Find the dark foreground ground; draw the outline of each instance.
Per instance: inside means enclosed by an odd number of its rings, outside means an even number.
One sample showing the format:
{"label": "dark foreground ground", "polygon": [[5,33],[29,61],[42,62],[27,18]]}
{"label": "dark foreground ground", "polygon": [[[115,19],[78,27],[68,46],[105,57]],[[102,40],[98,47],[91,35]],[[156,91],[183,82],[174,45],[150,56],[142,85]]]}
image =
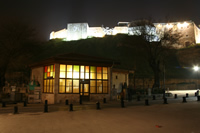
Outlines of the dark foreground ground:
{"label": "dark foreground ground", "polygon": [[[187,98],[187,102],[183,103],[182,97],[175,99],[171,97],[167,99],[168,104],[163,104],[163,98],[158,98],[155,100],[149,99],[149,106],[145,105],[145,99],[141,99],[141,101],[134,100],[130,102],[125,101],[125,108],[121,108],[120,101],[109,101],[106,103],[100,103],[101,109],[99,110],[96,109],[96,103],[91,102],[83,103],[81,106],[77,103],[74,104],[74,111],[69,111],[69,105],[60,104],[58,105],[49,105],[48,107],[49,113],[44,113],[44,104],[30,104],[29,103],[27,107],[23,107],[23,103],[13,104],[9,104],[5,107],[0,107],[0,133],[200,133],[200,103],[196,97],[192,96]],[[13,108],[17,105],[19,114],[13,114]]]}

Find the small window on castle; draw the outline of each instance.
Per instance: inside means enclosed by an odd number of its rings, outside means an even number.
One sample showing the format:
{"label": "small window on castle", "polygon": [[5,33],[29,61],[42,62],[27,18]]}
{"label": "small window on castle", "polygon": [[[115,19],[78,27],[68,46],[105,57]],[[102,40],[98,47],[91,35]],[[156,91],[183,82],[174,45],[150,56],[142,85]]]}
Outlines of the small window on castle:
{"label": "small window on castle", "polygon": [[190,46],[190,42],[188,41],[186,42],[185,43],[186,48],[187,47]]}
{"label": "small window on castle", "polygon": [[186,37],[189,37],[189,35],[186,35]]}
{"label": "small window on castle", "polygon": [[116,79],[118,79],[118,76],[116,74]]}

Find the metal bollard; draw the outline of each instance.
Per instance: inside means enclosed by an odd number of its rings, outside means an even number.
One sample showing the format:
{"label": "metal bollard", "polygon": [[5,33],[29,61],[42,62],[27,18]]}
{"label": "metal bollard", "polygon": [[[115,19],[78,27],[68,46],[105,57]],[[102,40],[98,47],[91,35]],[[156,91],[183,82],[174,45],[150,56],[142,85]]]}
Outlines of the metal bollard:
{"label": "metal bollard", "polygon": [[186,93],[186,97],[189,97],[189,95],[190,94]]}
{"label": "metal bollard", "polygon": [[2,107],[6,107],[6,102],[2,102]]}
{"label": "metal bollard", "polygon": [[197,101],[200,101],[200,96],[197,96]]}
{"label": "metal bollard", "polygon": [[45,100],[45,104],[47,105],[48,104],[48,100]]}
{"label": "metal bollard", "polygon": [[65,103],[65,105],[68,105],[68,100],[66,100]]}
{"label": "metal bollard", "polygon": [[80,98],[79,103],[82,104],[82,98]]}
{"label": "metal bollard", "polygon": [[106,98],[104,98],[103,101],[103,103],[106,103]]}
{"label": "metal bollard", "polygon": [[100,105],[99,101],[97,102],[96,103],[96,109],[99,110],[100,109]]}
{"label": "metal bollard", "polygon": [[70,104],[69,107],[69,111],[73,111],[73,104]]}
{"label": "metal bollard", "polygon": [[174,96],[175,100],[177,98],[177,94],[175,94]]}
{"label": "metal bollard", "polygon": [[17,114],[18,114],[18,106],[14,106],[14,112],[12,113]]}
{"label": "metal bollard", "polygon": [[28,102],[24,101],[24,107],[27,107],[27,103]]}
{"label": "metal bollard", "polygon": [[186,97],[183,97],[183,103],[187,102],[186,99]]}
{"label": "metal bollard", "polygon": [[45,113],[48,112],[48,105],[46,103],[44,106],[44,111]]}
{"label": "metal bollard", "polygon": [[145,105],[147,105],[148,107],[149,103],[147,98],[145,101]]}
{"label": "metal bollard", "polygon": [[164,104],[169,104],[167,102],[167,98],[164,98]]}
{"label": "metal bollard", "polygon": [[124,104],[124,100],[125,99],[121,98],[121,107],[124,108],[125,107]]}
{"label": "metal bollard", "polygon": [[156,96],[154,94],[153,96],[153,100],[156,100]]}
{"label": "metal bollard", "polygon": [[137,101],[140,101],[140,96],[137,96]]}

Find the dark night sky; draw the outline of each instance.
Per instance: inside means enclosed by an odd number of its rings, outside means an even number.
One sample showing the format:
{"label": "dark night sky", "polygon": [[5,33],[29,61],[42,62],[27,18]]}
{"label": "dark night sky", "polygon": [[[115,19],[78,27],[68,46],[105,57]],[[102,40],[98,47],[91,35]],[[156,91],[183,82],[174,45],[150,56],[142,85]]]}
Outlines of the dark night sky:
{"label": "dark night sky", "polygon": [[91,0],[32,0],[0,0],[0,13],[1,19],[8,17],[13,17],[26,20],[31,22],[38,28],[40,33],[43,40],[48,40],[50,32],[60,30],[67,27],[67,23],[87,22],[90,27],[103,25],[107,27],[113,27],[120,21],[130,21],[143,18],[148,18],[150,17],[159,22],[165,22],[167,17],[167,20],[177,21],[188,20],[193,20],[198,26],[200,23],[200,7],[200,0],[103,0],[99,1]]}

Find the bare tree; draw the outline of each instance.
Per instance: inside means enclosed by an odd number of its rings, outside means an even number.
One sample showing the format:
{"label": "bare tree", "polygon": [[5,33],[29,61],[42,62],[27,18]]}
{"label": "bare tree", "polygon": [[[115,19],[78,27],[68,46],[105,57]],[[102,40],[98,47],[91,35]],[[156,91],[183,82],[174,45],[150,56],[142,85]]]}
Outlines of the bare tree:
{"label": "bare tree", "polygon": [[18,64],[15,64],[18,57],[23,57],[24,59],[27,58],[27,54],[24,54],[30,52],[31,48],[31,44],[35,38],[34,39],[35,33],[33,28],[32,28],[27,24],[20,21],[14,20],[6,20],[0,23],[0,57],[1,55],[0,62],[0,92],[5,84],[5,75],[7,70],[9,66],[11,67]]}
{"label": "bare tree", "polygon": [[160,70],[161,65],[164,61],[169,49],[174,47],[171,46],[175,43],[177,43],[179,38],[180,38],[180,34],[176,32],[173,31],[173,29],[158,30],[154,25],[151,20],[147,20],[143,19],[142,20],[134,21],[130,23],[130,27],[132,28],[132,34],[135,35],[140,36],[142,39],[143,40],[140,45],[143,50],[144,48],[144,53],[142,54],[145,54],[150,67],[151,67],[154,74],[154,83],[152,87],[153,88],[159,88],[160,86],[160,80],[161,68]]}

